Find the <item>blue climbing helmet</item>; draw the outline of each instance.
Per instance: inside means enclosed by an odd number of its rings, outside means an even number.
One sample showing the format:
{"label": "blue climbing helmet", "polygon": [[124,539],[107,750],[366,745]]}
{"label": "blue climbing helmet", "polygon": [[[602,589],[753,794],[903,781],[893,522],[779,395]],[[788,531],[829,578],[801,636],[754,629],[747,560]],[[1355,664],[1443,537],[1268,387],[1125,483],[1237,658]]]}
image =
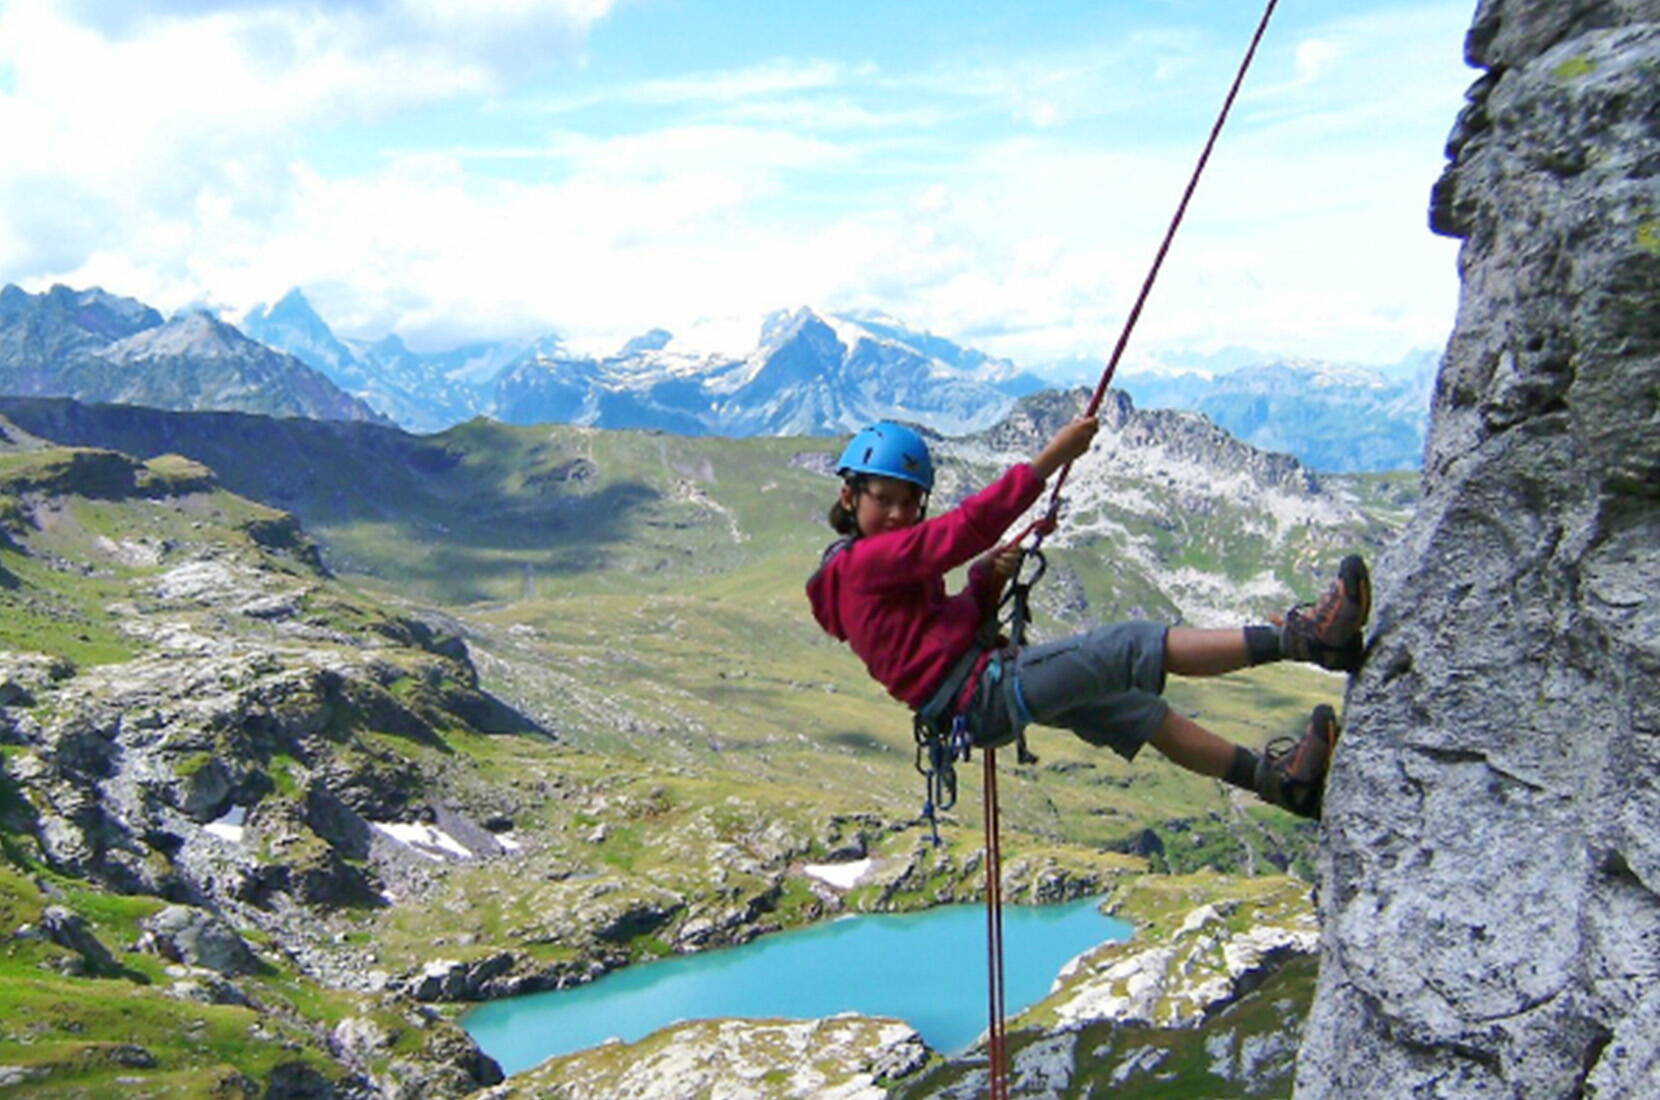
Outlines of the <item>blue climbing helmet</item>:
{"label": "blue climbing helmet", "polygon": [[837,474],[843,477],[860,474],[898,479],[918,485],[925,492],[931,492],[934,480],[933,463],[926,443],[915,430],[891,421],[879,421],[855,434],[844,450],[838,463]]}

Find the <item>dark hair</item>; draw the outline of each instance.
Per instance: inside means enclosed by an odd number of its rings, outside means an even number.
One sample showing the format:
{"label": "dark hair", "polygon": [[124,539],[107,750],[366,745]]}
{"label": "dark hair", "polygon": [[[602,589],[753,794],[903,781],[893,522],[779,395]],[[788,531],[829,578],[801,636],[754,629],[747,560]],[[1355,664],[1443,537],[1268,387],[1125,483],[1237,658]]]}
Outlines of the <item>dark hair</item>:
{"label": "dark hair", "polygon": [[828,516],[828,523],[838,534],[849,537],[856,537],[860,534],[855,510],[858,496],[864,487],[866,479],[863,475],[856,475],[845,479],[844,485],[851,489],[855,501],[855,509],[850,509],[844,506],[839,496],[829,509]]}

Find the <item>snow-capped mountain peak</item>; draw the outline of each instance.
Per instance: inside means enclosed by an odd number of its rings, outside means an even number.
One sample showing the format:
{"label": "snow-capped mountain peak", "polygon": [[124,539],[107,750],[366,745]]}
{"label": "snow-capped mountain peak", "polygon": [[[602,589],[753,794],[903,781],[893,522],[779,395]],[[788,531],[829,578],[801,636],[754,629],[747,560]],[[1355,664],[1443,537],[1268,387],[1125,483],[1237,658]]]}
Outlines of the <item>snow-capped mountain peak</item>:
{"label": "snow-capped mountain peak", "polygon": [[99,356],[114,363],[128,363],[163,357],[187,357],[197,360],[219,360],[272,354],[270,349],[250,339],[233,326],[219,320],[210,313],[202,310],[187,310],[176,315],[162,325],[140,331],[103,349]]}

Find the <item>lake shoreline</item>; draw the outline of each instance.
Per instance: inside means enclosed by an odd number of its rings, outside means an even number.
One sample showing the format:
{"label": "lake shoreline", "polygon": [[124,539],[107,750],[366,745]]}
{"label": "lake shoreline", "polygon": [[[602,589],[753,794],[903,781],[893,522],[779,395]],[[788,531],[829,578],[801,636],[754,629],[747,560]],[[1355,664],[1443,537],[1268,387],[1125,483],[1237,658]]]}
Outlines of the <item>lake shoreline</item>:
{"label": "lake shoreline", "polygon": [[[580,986],[491,1001],[465,1013],[457,1021],[509,1075],[611,1041],[638,1042],[679,1021],[733,1018],[811,1020],[846,1014],[902,1020],[915,1028],[935,1051],[967,1049],[984,1029],[985,921],[980,905],[956,903],[908,913],[852,913],[753,939],[748,943],[622,967]],[[1130,938],[1132,926],[1101,912],[1105,894],[1048,905],[1009,905],[1003,912],[1010,1013],[1041,998],[1062,967],[1077,955],[1104,942]],[[561,1035],[558,1043],[524,1036],[544,1036]],[[761,968],[751,976],[740,973],[747,965]]]}

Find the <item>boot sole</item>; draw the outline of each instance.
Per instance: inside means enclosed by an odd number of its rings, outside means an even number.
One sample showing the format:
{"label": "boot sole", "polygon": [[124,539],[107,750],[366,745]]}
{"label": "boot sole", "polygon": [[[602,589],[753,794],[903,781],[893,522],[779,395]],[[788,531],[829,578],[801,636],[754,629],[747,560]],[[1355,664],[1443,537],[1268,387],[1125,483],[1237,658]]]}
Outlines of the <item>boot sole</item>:
{"label": "boot sole", "polygon": [[1356,636],[1341,650],[1342,656],[1336,668],[1352,675],[1358,672],[1364,660],[1364,627],[1369,621],[1371,602],[1371,587],[1369,571],[1362,557],[1358,555],[1348,555],[1339,564],[1339,577],[1344,589],[1359,605],[1360,613],[1356,628]]}
{"label": "boot sole", "polygon": [[1369,621],[1371,601],[1371,586],[1368,568],[1360,555],[1349,555],[1340,561],[1339,576],[1346,590],[1359,604],[1361,611],[1358,625],[1362,627]]}
{"label": "boot sole", "polygon": [[1301,782],[1323,782],[1335,749],[1338,730],[1334,708],[1327,704],[1319,704],[1311,711],[1304,737],[1299,742],[1298,748],[1286,770],[1287,777],[1292,776],[1301,770],[1304,755],[1309,749],[1312,740],[1307,733],[1316,733],[1323,746],[1326,759],[1318,780],[1299,778]]}

